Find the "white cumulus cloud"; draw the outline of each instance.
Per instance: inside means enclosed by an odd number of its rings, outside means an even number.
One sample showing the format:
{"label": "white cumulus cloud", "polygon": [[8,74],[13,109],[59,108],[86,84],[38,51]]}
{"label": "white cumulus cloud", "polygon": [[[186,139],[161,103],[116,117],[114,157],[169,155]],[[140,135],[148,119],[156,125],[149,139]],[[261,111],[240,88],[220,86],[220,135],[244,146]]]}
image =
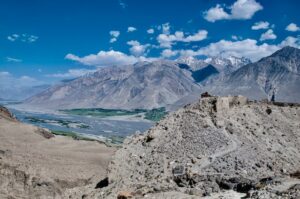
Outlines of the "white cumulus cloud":
{"label": "white cumulus cloud", "polygon": [[131,46],[130,50],[129,48],[131,54],[135,56],[136,57],[145,56],[147,53],[147,48],[151,46],[152,45],[148,44],[143,45],[139,43],[139,42],[135,40],[132,40],[127,42],[127,44]]}
{"label": "white cumulus cloud", "polygon": [[199,30],[198,32],[193,35],[185,36],[184,32],[180,31],[176,31],[175,34],[162,34],[158,35],[157,40],[159,43],[161,47],[170,48],[174,43],[179,42],[191,42],[200,41],[206,39],[207,37],[208,32],[205,30]]}
{"label": "white cumulus cloud", "polygon": [[148,35],[149,34],[153,34],[154,33],[154,29],[152,28],[151,28],[147,30]]}
{"label": "white cumulus cloud", "polygon": [[221,55],[226,57],[231,55],[239,57],[245,57],[249,58],[253,61],[256,61],[262,58],[270,55],[281,48],[285,46],[292,46],[300,49],[300,39],[298,38],[289,36],[283,40],[283,41],[276,45],[272,45],[265,43],[259,45],[257,41],[253,39],[246,39],[238,41],[221,40],[203,47],[196,51],[192,50],[180,50],[179,52],[181,56],[196,56],[200,55],[211,56],[217,56]]}
{"label": "white cumulus cloud", "polygon": [[234,40],[242,40],[244,38],[241,36],[233,35],[230,37]]}
{"label": "white cumulus cloud", "polygon": [[178,51],[176,50],[172,51],[174,50],[169,49],[165,49],[161,52],[161,56],[164,58],[168,58],[176,56],[178,53]]}
{"label": "white cumulus cloud", "polygon": [[263,7],[259,3],[254,0],[237,0],[234,4],[229,7],[229,12],[228,12],[224,9],[225,7],[219,4],[218,4],[214,7],[204,12],[204,17],[207,21],[212,22],[214,22],[218,20],[231,20],[235,19],[242,20],[251,19],[256,12],[263,9]]}
{"label": "white cumulus cloud", "polygon": [[212,22],[214,22],[218,20],[229,19],[230,17],[230,15],[226,12],[225,12],[223,7],[220,6],[222,5],[217,4],[216,7],[210,8],[208,11],[204,12],[204,17],[207,21]]}
{"label": "white cumulus cloud", "polygon": [[132,64],[141,61],[145,61],[149,60],[150,61],[155,59],[153,58],[146,58],[142,56],[138,57],[136,57],[132,55],[128,55],[122,52],[118,51],[111,50],[109,51],[100,51],[100,52],[96,54],[92,54],[82,57],[77,56],[73,54],[67,54],[65,58],[71,60],[76,61],[80,63],[85,65],[96,66],[108,66],[123,65]]}
{"label": "white cumulus cloud", "polygon": [[8,40],[13,42],[18,41],[24,42],[27,43],[32,43],[36,41],[39,37],[34,35],[22,34],[11,34],[13,35],[9,35],[7,38]]}
{"label": "white cumulus cloud", "polygon": [[127,32],[133,32],[137,30],[135,27],[128,27]]}
{"label": "white cumulus cloud", "polygon": [[158,27],[159,30],[162,29],[163,34],[169,34],[170,32],[170,27],[171,29],[170,23],[165,23]]}
{"label": "white cumulus cloud", "polygon": [[120,31],[110,31],[110,35],[113,37],[119,37],[120,33]]}
{"label": "white cumulus cloud", "polygon": [[283,40],[278,46],[281,48],[287,46],[291,46],[296,48],[300,48],[300,40],[298,36],[298,38],[290,36],[289,36]]}
{"label": "white cumulus cloud", "polygon": [[10,35],[6,38],[9,40],[13,42],[17,40],[20,36],[17,34],[14,34]]}
{"label": "white cumulus cloud", "polygon": [[256,40],[250,39],[244,39],[246,40],[236,41],[230,41],[222,40],[218,42],[209,44],[209,45],[205,47],[200,49],[197,53],[204,55],[211,56],[217,56],[221,54],[225,55],[223,56],[228,56],[233,55],[239,57],[245,57],[249,58],[253,60],[257,60],[261,58],[262,57],[270,55],[272,53],[278,49],[279,48],[273,45],[264,44],[258,45]]}
{"label": "white cumulus cloud", "polygon": [[113,43],[117,41],[117,38],[111,38],[110,41],[110,43]]}
{"label": "white cumulus cloud", "polygon": [[120,31],[113,30],[109,32],[110,36],[111,36],[110,43],[113,43],[117,41],[117,39],[120,35]]}
{"label": "white cumulus cloud", "polygon": [[259,21],[261,22],[257,22],[250,28],[253,30],[268,29],[270,24],[268,23],[270,22],[264,21]]}
{"label": "white cumulus cloud", "polygon": [[294,23],[290,23],[286,28],[287,31],[295,32],[300,30],[300,28]]}
{"label": "white cumulus cloud", "polygon": [[185,42],[189,42],[200,41],[206,39],[207,37],[208,32],[205,30],[199,30],[196,34],[187,36],[185,39],[184,37],[182,41]]}
{"label": "white cumulus cloud", "polygon": [[277,38],[277,37],[274,33],[272,29],[267,30],[264,34],[263,32],[262,36],[261,34],[260,41],[269,40],[273,40]]}

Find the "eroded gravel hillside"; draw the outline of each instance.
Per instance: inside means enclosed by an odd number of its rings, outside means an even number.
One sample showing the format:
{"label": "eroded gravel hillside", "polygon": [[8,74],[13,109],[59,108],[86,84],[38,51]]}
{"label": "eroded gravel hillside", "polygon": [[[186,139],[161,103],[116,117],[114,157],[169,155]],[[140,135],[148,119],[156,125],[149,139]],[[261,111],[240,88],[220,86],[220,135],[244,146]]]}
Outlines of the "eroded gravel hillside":
{"label": "eroded gravel hillside", "polygon": [[109,185],[92,193],[90,198],[116,198],[119,194],[120,198],[140,197],[157,198],[199,198],[199,196],[211,196],[231,189],[254,198],[272,198],[281,197],[294,198],[299,197],[299,176],[297,172],[300,168],[300,107],[294,104],[290,105],[277,103],[276,105],[262,102],[250,102],[244,97],[212,97],[204,98],[196,103],[183,108],[168,116],[145,134],[139,134],[127,139],[122,149],[118,150],[109,167],[109,173],[108,177]]}

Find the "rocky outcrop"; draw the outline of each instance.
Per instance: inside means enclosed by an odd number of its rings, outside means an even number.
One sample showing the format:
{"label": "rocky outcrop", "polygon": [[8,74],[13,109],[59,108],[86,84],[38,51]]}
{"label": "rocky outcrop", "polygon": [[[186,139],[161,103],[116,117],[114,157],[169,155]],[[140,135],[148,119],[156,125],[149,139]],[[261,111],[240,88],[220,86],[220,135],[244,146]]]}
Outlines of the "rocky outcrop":
{"label": "rocky outcrop", "polygon": [[40,135],[47,139],[49,139],[55,137],[53,133],[49,130],[44,128],[39,128],[41,127],[37,128],[35,132]]}
{"label": "rocky outcrop", "polygon": [[169,115],[154,127],[144,134],[137,134],[126,140],[122,149],[118,150],[109,167],[108,177],[109,185],[91,194],[91,198],[97,197],[102,198],[116,198],[120,192],[126,192],[137,198],[145,196],[150,198],[197,198],[222,193],[227,190],[233,190],[245,195],[260,195],[281,197],[277,193],[297,195],[297,187],[300,183],[299,179],[289,176],[299,170],[300,160],[300,107],[296,105],[284,105],[280,106],[269,103],[257,102],[249,102],[246,97],[240,96],[236,97],[210,97],[204,98],[194,104],[185,107]]}
{"label": "rocky outcrop", "polygon": [[15,117],[6,107],[0,106],[0,118],[9,119],[7,120],[13,121],[17,121],[17,119]]}

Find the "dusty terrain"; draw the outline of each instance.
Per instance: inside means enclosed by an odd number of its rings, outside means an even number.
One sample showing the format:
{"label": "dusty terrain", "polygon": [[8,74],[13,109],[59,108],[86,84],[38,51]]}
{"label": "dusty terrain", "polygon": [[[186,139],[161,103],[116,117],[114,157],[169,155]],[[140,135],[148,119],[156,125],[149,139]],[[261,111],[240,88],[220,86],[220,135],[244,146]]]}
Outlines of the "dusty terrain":
{"label": "dusty terrain", "polygon": [[138,134],[126,140],[122,149],[118,150],[109,167],[108,186],[89,194],[90,198],[114,198],[124,196],[123,198],[139,198],[143,197],[150,198],[197,198],[201,197],[216,198],[239,198],[246,195],[252,198],[299,198],[300,176],[299,172],[300,166],[300,106],[293,104],[289,105],[279,103],[275,104],[260,102],[248,102],[247,98],[241,97],[212,97],[204,98],[193,104],[181,109],[165,118],[154,127],[144,134]]}
{"label": "dusty terrain", "polygon": [[30,125],[23,124],[13,119],[6,109],[1,107],[0,112],[0,199],[11,198],[52,198],[82,198],[83,194],[80,190],[94,189],[99,180],[106,176],[106,170],[109,162],[115,150],[97,142],[91,141],[78,141],[71,138],[59,136],[54,136],[47,131]]}
{"label": "dusty terrain", "polygon": [[[237,199],[243,197],[258,199],[266,198],[285,199],[300,198],[300,104],[269,103],[265,102],[249,102],[244,96],[237,97],[206,97],[169,115],[146,133],[134,135],[126,139],[122,148],[113,155],[115,150],[95,142],[77,141],[67,138],[58,136],[54,137],[48,132],[29,125],[21,124],[14,119],[5,110],[1,108],[0,131],[0,198],[89,198],[93,199],[116,198],[120,199],[139,198],[169,198],[184,199],[195,198],[216,199]],[[108,173],[104,172],[108,166]]]}

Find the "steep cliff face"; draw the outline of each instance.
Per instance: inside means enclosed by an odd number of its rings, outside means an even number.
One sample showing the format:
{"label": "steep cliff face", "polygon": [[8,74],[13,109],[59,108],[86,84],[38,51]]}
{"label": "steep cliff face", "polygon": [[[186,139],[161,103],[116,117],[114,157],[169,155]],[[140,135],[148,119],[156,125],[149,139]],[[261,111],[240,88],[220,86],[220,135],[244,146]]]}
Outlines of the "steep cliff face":
{"label": "steep cliff face", "polygon": [[[300,159],[300,149],[299,145],[300,137],[300,109],[299,105],[272,104],[248,102],[247,98],[241,97],[212,97],[204,98],[196,103],[183,108],[168,116],[154,127],[144,134],[134,136],[126,140],[123,148],[118,151],[110,165],[108,178],[110,183],[108,187],[104,188],[93,194],[106,198],[114,198],[119,194],[127,193],[137,197],[146,195],[150,198],[171,198],[175,196],[179,198],[195,198],[215,193],[221,193],[225,190],[232,189],[238,192],[257,195],[276,192],[277,188],[273,186],[267,191],[263,189],[278,180],[284,184],[288,180],[290,186],[300,183],[299,179],[290,180],[290,174],[294,173],[299,169]],[[298,194],[294,189],[290,194]]]}

